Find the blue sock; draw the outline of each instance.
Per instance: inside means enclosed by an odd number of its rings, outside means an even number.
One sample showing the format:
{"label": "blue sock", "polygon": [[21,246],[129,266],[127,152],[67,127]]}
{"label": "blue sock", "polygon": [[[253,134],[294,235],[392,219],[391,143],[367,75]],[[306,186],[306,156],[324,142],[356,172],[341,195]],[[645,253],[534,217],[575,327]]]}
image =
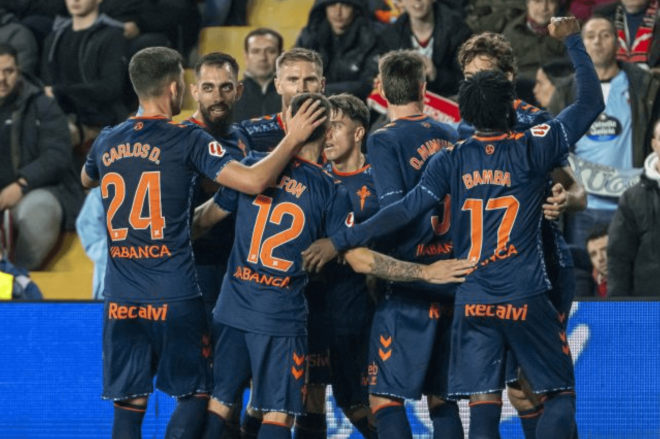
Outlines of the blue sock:
{"label": "blue sock", "polygon": [[463,426],[460,417],[457,403],[453,401],[445,401],[445,402],[431,409],[429,414],[433,425],[433,439],[463,439],[464,435]]}
{"label": "blue sock", "polygon": [[536,433],[536,439],[571,439],[576,428],[575,419],[575,393],[571,392],[562,392],[548,397],[544,402],[544,410],[538,422]]}
{"label": "blue sock", "polygon": [[169,421],[165,435],[165,439],[198,439],[202,432],[206,421],[206,410],[208,403],[208,395],[195,395],[178,399],[177,405]]}
{"label": "blue sock", "polygon": [[502,403],[498,401],[480,401],[475,403],[470,403],[470,418],[469,439],[500,439],[499,425],[501,413]]}
{"label": "blue sock", "polygon": [[351,422],[363,437],[363,438],[367,439],[371,439],[371,434],[370,432],[368,420],[366,416],[365,416],[358,419],[351,420]]}
{"label": "blue sock", "polygon": [[271,423],[267,421],[263,422],[258,435],[258,439],[291,439],[291,429],[285,425],[276,423]]}
{"label": "blue sock", "polygon": [[112,439],[140,439],[142,423],[146,410],[146,406],[137,405],[119,401],[114,403],[114,416],[112,434]]}
{"label": "blue sock", "polygon": [[410,426],[403,403],[393,403],[379,407],[375,413],[378,436],[381,439],[412,439],[412,434]]}
{"label": "blue sock", "polygon": [[224,425],[226,421],[223,417],[211,411],[207,411],[206,423],[202,437],[202,439],[221,439],[224,428]]}
{"label": "blue sock", "polygon": [[296,439],[325,439],[327,432],[327,423],[325,414],[309,413],[300,416],[296,416],[293,438]]}
{"label": "blue sock", "polygon": [[256,439],[258,435],[262,423],[262,419],[252,416],[246,412],[243,419],[241,423],[241,439]]}
{"label": "blue sock", "polygon": [[536,439],[536,430],[538,422],[543,410],[542,406],[531,409],[518,412],[519,417],[523,431],[525,439]]}

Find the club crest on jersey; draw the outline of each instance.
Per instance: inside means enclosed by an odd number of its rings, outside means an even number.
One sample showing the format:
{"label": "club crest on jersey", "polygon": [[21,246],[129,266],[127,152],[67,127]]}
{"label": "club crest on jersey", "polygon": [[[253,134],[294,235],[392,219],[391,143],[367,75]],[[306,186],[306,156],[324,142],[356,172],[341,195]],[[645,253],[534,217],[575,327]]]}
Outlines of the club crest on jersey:
{"label": "club crest on jersey", "polygon": [[219,158],[223,157],[225,155],[226,151],[219,142],[215,141],[213,141],[209,143],[209,152],[210,154]]}
{"label": "club crest on jersey", "polygon": [[345,225],[348,227],[353,227],[354,223],[354,216],[353,212],[350,212],[347,216],[345,221]]}
{"label": "club crest on jersey", "polygon": [[540,124],[542,125],[538,125],[531,128],[531,132],[533,136],[538,137],[545,137],[550,130],[550,126],[546,124]]}
{"label": "club crest on jersey", "polygon": [[494,145],[490,144],[489,144],[485,146],[485,150],[486,154],[492,155],[495,151],[495,149]]}
{"label": "club crest on jersey", "polygon": [[137,122],[134,126],[134,130],[137,131],[142,130],[144,126],[143,122],[139,121],[141,122]]}

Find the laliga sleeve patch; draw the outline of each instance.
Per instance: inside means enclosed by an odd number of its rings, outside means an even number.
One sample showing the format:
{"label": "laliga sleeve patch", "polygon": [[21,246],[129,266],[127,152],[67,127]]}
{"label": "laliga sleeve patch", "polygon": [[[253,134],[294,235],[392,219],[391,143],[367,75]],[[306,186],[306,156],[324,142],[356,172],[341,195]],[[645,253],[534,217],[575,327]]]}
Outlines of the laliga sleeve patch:
{"label": "laliga sleeve patch", "polygon": [[226,151],[219,142],[215,141],[213,141],[209,143],[209,152],[210,154],[219,158],[223,157],[225,155]]}
{"label": "laliga sleeve patch", "polygon": [[347,216],[345,221],[345,225],[350,228],[351,227],[353,227],[354,223],[354,216],[353,212],[350,212]]}
{"label": "laliga sleeve patch", "polygon": [[540,124],[542,125],[538,125],[531,128],[531,132],[533,136],[538,137],[545,137],[550,130],[550,126],[546,124]]}

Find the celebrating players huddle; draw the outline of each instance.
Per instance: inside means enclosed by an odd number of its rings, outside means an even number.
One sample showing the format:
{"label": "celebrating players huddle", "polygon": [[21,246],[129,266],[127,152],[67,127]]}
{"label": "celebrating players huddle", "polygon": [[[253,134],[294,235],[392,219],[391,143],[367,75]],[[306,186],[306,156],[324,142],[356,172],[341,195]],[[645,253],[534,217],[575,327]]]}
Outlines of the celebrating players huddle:
{"label": "celebrating players huddle", "polygon": [[[423,115],[424,59],[412,52],[391,52],[380,59],[378,89],[388,102],[390,123],[368,136],[369,112],[363,102],[350,95],[323,97],[322,61],[316,52],[295,48],[278,58],[275,84],[283,99],[282,113],[234,125],[227,123],[242,90],[235,61],[225,54],[208,54],[199,60],[192,91],[199,108],[190,121],[179,124],[170,119],[181,110],[184,86],[180,56],[169,48],[148,48],[133,56],[128,70],[144,114],[104,130],[92,148],[81,177],[85,186],[101,185],[111,252],[106,277],[103,347],[104,397],[115,402],[113,438],[138,438],[155,375],[157,387],[178,400],[165,437],[218,439],[231,430],[244,387],[251,385],[251,398],[241,437],[290,438],[293,424],[296,438],[325,438],[324,390],[330,385],[340,408],[365,438],[413,438],[403,402],[426,395],[435,438],[464,438],[456,400],[470,398],[470,438],[498,438],[502,391],[507,385],[527,438],[573,438],[576,434],[573,366],[564,330],[573,292],[564,277],[570,262],[561,251],[553,227],[545,220],[580,204],[583,196],[567,168],[567,152],[601,111],[604,104],[593,65],[582,44],[576,19],[553,19],[549,33],[565,42],[576,71],[579,98],[555,119],[515,99],[511,75],[499,67],[497,49],[508,49],[496,34],[475,36],[464,45],[462,64],[467,76],[457,95],[463,120],[458,130]],[[191,238],[232,234],[233,246],[220,238],[192,247]]]}

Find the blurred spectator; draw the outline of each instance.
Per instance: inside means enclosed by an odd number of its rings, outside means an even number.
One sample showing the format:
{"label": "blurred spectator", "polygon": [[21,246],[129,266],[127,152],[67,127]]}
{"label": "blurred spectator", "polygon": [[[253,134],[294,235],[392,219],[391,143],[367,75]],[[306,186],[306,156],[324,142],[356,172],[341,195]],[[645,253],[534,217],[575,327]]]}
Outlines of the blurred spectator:
{"label": "blurred spectator", "polygon": [[592,17],[594,11],[601,7],[610,3],[616,2],[618,0],[572,0],[568,1],[570,14],[576,17],[582,24]]}
{"label": "blurred spectator", "polygon": [[622,0],[600,8],[596,10],[595,14],[606,17],[615,23],[616,31],[619,44],[617,55],[617,60],[636,63],[644,67],[649,67],[660,75],[660,14],[658,0]]}
{"label": "blurred spectator", "polygon": [[[547,27],[551,17],[559,15],[559,0],[526,0],[526,13],[515,19],[507,26],[503,33],[510,42],[516,56],[518,64],[519,97],[526,101],[531,97],[529,91],[531,91],[537,70],[542,65],[554,61],[567,60],[565,47],[562,42],[549,36]],[[520,89],[522,81],[526,82],[525,93]]]}
{"label": "blurred spectator", "polygon": [[37,285],[30,279],[28,271],[17,267],[3,257],[0,251],[0,299],[5,300],[42,300],[43,296]]}
{"label": "blurred spectator", "polygon": [[[574,165],[578,181],[583,172],[588,178],[581,179],[588,194],[588,208],[583,212],[567,215],[565,229],[566,238],[569,244],[582,246],[588,230],[598,222],[609,223],[614,216],[619,196],[640,174],[632,168],[642,168],[646,157],[649,153],[650,138],[652,134],[652,122],[657,119],[660,106],[656,102],[660,87],[660,79],[634,64],[616,61],[617,42],[613,23],[603,18],[593,18],[585,23],[582,33],[586,49],[593,61],[600,80],[607,108],[575,146],[576,161]],[[558,85],[549,110],[555,115],[575,100],[575,81],[573,77]]]}
{"label": "blurred spectator", "polygon": [[592,267],[592,276],[594,284],[594,291],[592,295],[603,298],[607,297],[608,283],[608,255],[607,251],[608,245],[608,224],[600,223],[593,228],[587,237],[586,242],[586,249],[590,259]]}
{"label": "blurred spectator", "polygon": [[321,55],[325,69],[326,87],[325,91],[328,96],[345,92],[350,93],[364,100],[373,89],[373,80],[377,73],[377,39],[376,32],[368,18],[366,0],[316,0],[310,12],[308,23],[297,39],[296,46],[313,50]]}
{"label": "blurred spectator", "polygon": [[466,23],[473,33],[477,34],[488,31],[490,32],[501,33],[511,21],[525,13],[525,0],[469,0],[468,12],[467,14]]}
{"label": "blurred spectator", "polygon": [[470,31],[465,24],[461,14],[439,1],[429,0],[400,0],[405,11],[390,28],[384,31],[380,40],[379,53],[385,53],[393,50],[404,49],[411,49],[416,51],[424,57],[426,68],[427,90],[445,97],[449,97],[456,94],[463,75],[456,59],[459,47],[470,35]]}
{"label": "blurred spectator", "polygon": [[15,15],[0,7],[0,44],[9,44],[17,50],[19,62],[21,66],[21,71],[25,74],[36,75],[39,62],[39,51],[37,43],[33,35],[30,30],[19,22]]}
{"label": "blurred spectator", "polygon": [[247,7],[248,1],[244,0],[205,0],[204,5],[204,12],[202,24],[203,27],[220,26],[243,26],[247,25]]}
{"label": "blurred spectator", "polygon": [[[102,127],[116,123],[125,118],[127,112],[121,98],[126,76],[126,45],[121,24],[105,15],[99,15],[100,0],[65,0],[72,19],[57,19],[52,33],[48,36],[42,56],[42,65],[41,74],[46,85],[45,91],[48,96],[55,97],[65,113],[73,116],[76,129],[72,129],[75,145],[90,145]],[[82,153],[86,152],[84,147]]]}
{"label": "blurred spectator", "polygon": [[660,289],[656,283],[660,267],[660,121],[656,121],[653,138],[651,142],[654,152],[649,155],[645,162],[644,172],[639,183],[625,191],[619,201],[619,205],[609,230],[610,239],[608,245],[609,296],[660,296]]}
{"label": "blurred spectator", "polygon": [[259,28],[250,32],[244,40],[244,51],[246,69],[243,80],[243,95],[235,105],[234,121],[236,122],[278,112],[281,108],[281,99],[274,84],[277,57],[283,52],[283,38],[278,32],[267,28]]}
{"label": "blurred spectator", "polygon": [[100,4],[99,12],[121,22],[125,38],[128,40],[127,53],[129,59],[142,48],[161,46],[171,47],[178,50],[186,57],[190,49],[196,44],[200,26],[201,18],[194,1],[188,0],[103,0]]}
{"label": "blurred spectator", "polygon": [[57,15],[67,15],[67,9],[64,1],[60,0],[0,0],[0,7],[14,14],[21,22],[24,25],[30,29],[37,41],[40,53],[43,47],[43,43],[52,30],[54,20]]}
{"label": "blurred spectator", "polygon": [[94,263],[93,275],[92,296],[93,300],[103,300],[104,296],[104,281],[108,255],[107,244],[107,237],[106,218],[102,203],[100,188],[98,187],[91,190],[87,196],[76,220],[76,230],[86,254]]}
{"label": "blurred spectator", "polygon": [[566,78],[573,73],[573,69],[570,63],[562,61],[556,61],[551,63],[542,65],[537,71],[535,85],[533,89],[534,96],[536,101],[541,107],[545,109],[549,108],[550,103],[556,89],[556,85],[562,78]]}
{"label": "blurred spectator", "polygon": [[82,201],[82,191],[73,167],[70,138],[66,118],[53,99],[48,98],[40,89],[21,74],[15,49],[6,45],[0,45],[0,119],[2,126],[0,141],[0,154],[4,159],[0,161],[0,211],[10,210],[14,228],[17,233],[13,262],[30,270],[38,269],[56,243],[62,229],[71,230]]}

